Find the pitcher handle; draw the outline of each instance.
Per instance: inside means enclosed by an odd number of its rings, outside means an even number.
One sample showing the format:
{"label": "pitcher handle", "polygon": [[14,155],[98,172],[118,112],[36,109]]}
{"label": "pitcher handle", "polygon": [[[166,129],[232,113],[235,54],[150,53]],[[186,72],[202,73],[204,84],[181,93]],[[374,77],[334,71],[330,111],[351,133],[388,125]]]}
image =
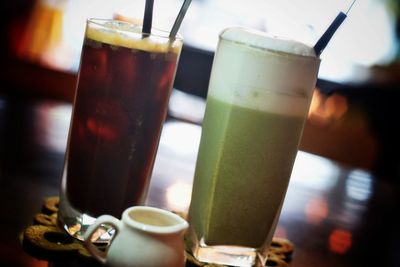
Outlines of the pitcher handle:
{"label": "pitcher handle", "polygon": [[[114,217],[110,215],[103,215],[99,217],[98,217],[96,221],[91,225],[88,228],[84,235],[84,244],[87,249],[93,256],[95,258],[104,264],[106,263],[106,258],[108,249],[111,244],[113,240],[119,232],[121,227],[121,221]],[[105,251],[100,250],[92,243],[91,239],[96,230],[103,224],[112,226],[115,230],[115,232],[112,237],[110,241],[110,243]]]}

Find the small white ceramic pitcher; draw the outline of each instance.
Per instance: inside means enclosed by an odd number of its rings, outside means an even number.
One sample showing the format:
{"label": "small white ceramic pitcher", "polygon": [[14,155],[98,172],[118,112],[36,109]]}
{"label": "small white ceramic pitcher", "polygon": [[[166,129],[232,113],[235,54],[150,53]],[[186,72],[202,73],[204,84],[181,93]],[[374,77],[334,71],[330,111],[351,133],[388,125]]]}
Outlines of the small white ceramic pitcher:
{"label": "small white ceramic pitcher", "polygon": [[[85,246],[92,255],[101,262],[113,267],[182,267],[185,263],[183,238],[183,234],[189,224],[179,216],[171,212],[157,208],[141,206],[136,206],[126,209],[123,213],[121,220],[109,215],[102,215],[88,229],[84,237]],[[102,224],[109,225],[115,228],[115,233],[106,251],[101,251],[91,242],[92,236]]]}

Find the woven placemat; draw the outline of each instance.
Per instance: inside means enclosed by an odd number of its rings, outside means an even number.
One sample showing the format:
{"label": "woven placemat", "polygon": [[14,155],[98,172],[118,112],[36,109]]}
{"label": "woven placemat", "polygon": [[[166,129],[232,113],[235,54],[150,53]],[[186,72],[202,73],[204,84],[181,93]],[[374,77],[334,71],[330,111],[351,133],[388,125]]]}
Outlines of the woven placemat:
{"label": "woven placemat", "polygon": [[[87,263],[95,263],[95,261],[86,249],[81,242],[71,237],[63,230],[57,226],[57,214],[59,199],[58,197],[49,197],[44,201],[41,213],[36,214],[33,220],[33,224],[29,226],[22,232],[20,237],[22,245],[25,251],[32,256],[39,259],[50,261],[74,258]],[[292,257],[294,246],[289,240],[281,238],[274,237],[269,252],[268,260],[266,264],[267,267],[288,267]],[[223,265],[201,263],[191,255],[188,249],[185,250],[187,259],[186,266],[189,267],[199,266],[206,267],[223,267]],[[99,249],[105,249],[105,247],[99,247]]]}

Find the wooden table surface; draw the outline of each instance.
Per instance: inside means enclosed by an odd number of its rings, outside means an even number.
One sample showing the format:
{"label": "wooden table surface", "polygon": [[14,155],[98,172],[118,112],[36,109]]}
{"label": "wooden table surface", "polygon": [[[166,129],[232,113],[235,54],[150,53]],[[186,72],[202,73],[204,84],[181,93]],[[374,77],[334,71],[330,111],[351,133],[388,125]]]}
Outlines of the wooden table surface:
{"label": "wooden table surface", "polygon": [[[395,267],[400,266],[400,243],[399,216],[400,190],[399,186],[387,180],[383,180],[367,171],[304,152],[299,152],[296,161],[283,209],[275,235],[288,238],[295,244],[295,250],[290,267],[331,267],[364,266]],[[2,94],[0,98],[0,227],[2,233],[0,241],[0,266],[24,266],[28,267],[55,266],[55,263],[36,259],[23,251],[19,241],[19,233],[32,222],[33,216],[40,211],[44,198],[58,194],[71,109],[71,104],[66,102],[41,99],[34,99]],[[148,205],[179,211],[187,211],[189,203],[196,156],[201,130],[200,126],[170,119],[165,124],[156,161],[148,198]],[[76,266],[64,262],[64,266]]]}

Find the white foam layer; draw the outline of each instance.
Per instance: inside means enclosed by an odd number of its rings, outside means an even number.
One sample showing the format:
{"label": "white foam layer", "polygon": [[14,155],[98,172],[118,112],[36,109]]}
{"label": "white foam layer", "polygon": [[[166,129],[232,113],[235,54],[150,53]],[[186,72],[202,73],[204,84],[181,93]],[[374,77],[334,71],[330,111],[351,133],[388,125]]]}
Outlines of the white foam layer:
{"label": "white foam layer", "polygon": [[225,29],[220,35],[220,37],[227,40],[244,43],[252,46],[271,50],[276,51],[305,56],[316,57],[315,52],[313,48],[307,45],[300,42],[271,35],[270,35],[265,32],[258,31],[250,29],[237,27]]}
{"label": "white foam layer", "polygon": [[93,22],[89,22],[86,32],[86,37],[96,41],[109,44],[115,46],[120,46],[128,48],[137,49],[152,52],[164,53],[174,51],[178,53],[181,47],[182,39],[177,39],[171,43],[167,33],[157,33],[143,38],[141,31],[141,27],[125,22],[109,20],[93,20]]}
{"label": "white foam layer", "polygon": [[[209,95],[224,102],[248,108],[293,116],[306,116],[313,91],[315,86],[319,61],[314,55],[310,56],[299,55],[297,51],[302,50],[305,54],[310,53],[310,47],[303,45],[294,45],[299,43],[289,40],[272,38],[262,33],[239,28],[234,28],[223,31],[215,57],[210,80]],[[280,43],[282,47],[275,47]]]}

